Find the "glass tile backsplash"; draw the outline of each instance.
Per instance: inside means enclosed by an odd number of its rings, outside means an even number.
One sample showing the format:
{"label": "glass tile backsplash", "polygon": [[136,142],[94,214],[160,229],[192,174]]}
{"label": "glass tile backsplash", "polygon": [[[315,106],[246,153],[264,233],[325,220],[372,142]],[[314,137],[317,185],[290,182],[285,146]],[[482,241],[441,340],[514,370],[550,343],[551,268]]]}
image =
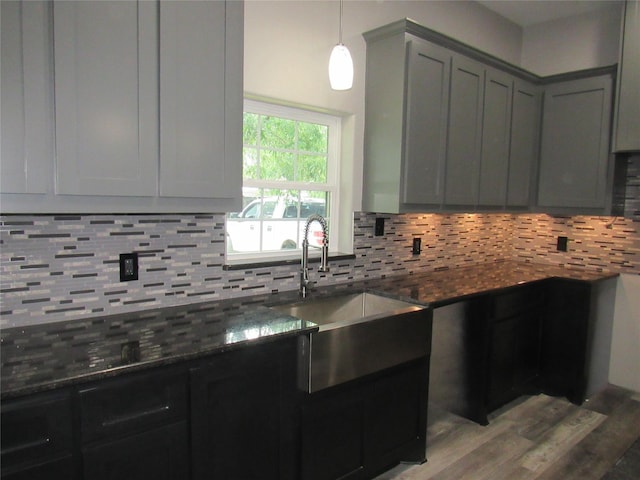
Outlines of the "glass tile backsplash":
{"label": "glass tile backsplash", "polygon": [[[224,271],[224,214],[195,215],[0,215],[0,327],[35,324],[228,298],[297,289],[299,266],[293,265]],[[424,214],[384,215],[356,212],[354,216],[354,259],[334,261],[328,274],[311,273],[320,285],[419,272],[508,259],[640,274],[640,220],[606,217],[552,217],[545,215],[479,214]],[[139,281],[119,281],[119,254],[136,251],[139,255]],[[375,237],[374,231],[376,217],[385,217],[385,236]],[[568,252],[556,252],[556,236],[569,237]],[[422,251],[420,255],[412,255],[413,237],[421,237]]]}

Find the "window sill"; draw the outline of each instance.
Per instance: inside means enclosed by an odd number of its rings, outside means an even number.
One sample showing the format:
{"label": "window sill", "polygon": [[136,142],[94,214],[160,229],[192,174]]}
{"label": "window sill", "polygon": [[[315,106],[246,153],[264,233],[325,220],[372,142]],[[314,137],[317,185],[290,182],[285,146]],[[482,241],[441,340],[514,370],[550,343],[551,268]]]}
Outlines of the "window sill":
{"label": "window sill", "polygon": [[[268,259],[246,259],[230,260],[228,258],[223,266],[223,270],[228,271],[277,266],[290,265],[300,265],[301,260],[299,251],[297,254],[289,256],[289,255],[281,257],[276,260],[272,258]],[[355,254],[351,254],[336,252],[330,253],[329,254],[329,262],[335,261],[355,259]],[[309,263],[320,263],[320,255],[310,255],[308,259]]]}

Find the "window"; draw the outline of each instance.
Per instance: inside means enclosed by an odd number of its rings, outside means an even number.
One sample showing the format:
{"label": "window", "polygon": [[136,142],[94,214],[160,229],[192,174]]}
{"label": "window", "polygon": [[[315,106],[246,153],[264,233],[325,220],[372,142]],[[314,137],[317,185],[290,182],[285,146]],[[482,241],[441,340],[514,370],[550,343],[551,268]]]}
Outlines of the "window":
{"label": "window", "polygon": [[[241,212],[227,214],[227,254],[229,259],[241,259],[245,258],[286,256],[301,248],[306,220],[312,214],[323,215],[329,226],[329,246],[337,245],[337,221],[332,223],[331,218],[337,218],[338,195],[337,160],[339,148],[340,118],[325,114],[249,100],[245,100],[243,123],[243,208]],[[309,243],[313,246],[321,246],[323,237],[319,223],[314,221],[309,228]]]}

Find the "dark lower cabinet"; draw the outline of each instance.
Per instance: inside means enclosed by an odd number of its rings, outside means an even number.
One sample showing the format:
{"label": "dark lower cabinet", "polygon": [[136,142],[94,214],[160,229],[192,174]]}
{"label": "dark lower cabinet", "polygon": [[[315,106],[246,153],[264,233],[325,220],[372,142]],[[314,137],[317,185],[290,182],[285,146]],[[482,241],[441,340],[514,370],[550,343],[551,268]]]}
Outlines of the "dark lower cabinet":
{"label": "dark lower cabinet", "polygon": [[491,411],[526,393],[535,392],[539,365],[541,310],[528,313],[523,313],[514,317],[493,322],[491,329],[489,364],[489,374],[487,390],[487,410]]}
{"label": "dark lower cabinet", "polygon": [[83,452],[83,467],[85,479],[100,480],[150,479],[157,480],[184,480],[189,478],[188,449],[189,441],[186,421],[148,431],[116,440],[85,448]]}
{"label": "dark lower cabinet", "polygon": [[428,357],[368,377],[312,394],[303,400],[301,422],[301,478],[305,480],[360,479],[370,478],[401,461],[420,463],[425,461],[427,410],[427,398],[429,361]]}
{"label": "dark lower cabinet", "polygon": [[2,479],[20,480],[24,479],[35,480],[65,480],[77,478],[73,452],[73,429],[71,399],[68,391],[49,394],[34,395],[30,397],[3,402],[1,412],[1,457]]}
{"label": "dark lower cabinet", "polygon": [[514,288],[504,293],[494,295],[490,300],[488,359],[488,371],[486,393],[487,410],[491,411],[526,393],[536,392],[537,388],[537,381],[539,369],[540,355],[541,321],[544,315],[544,292],[542,284]]}
{"label": "dark lower cabinet", "polygon": [[126,375],[94,384],[80,389],[78,393],[83,480],[141,480],[150,478],[161,480],[181,480],[189,478],[189,443],[187,421],[187,374],[181,369],[166,368],[143,373]]}
{"label": "dark lower cabinet", "polygon": [[541,367],[542,389],[546,394],[565,396],[573,403],[580,404],[585,400],[588,376],[588,351],[594,329],[594,322],[592,302],[596,300],[592,292],[592,285],[588,283],[562,279],[553,279],[549,285],[547,310],[544,320],[541,347]]}
{"label": "dark lower cabinet", "polygon": [[206,479],[281,480],[292,477],[295,469],[295,453],[292,449],[294,442],[292,437],[294,412],[296,359],[295,343],[281,343],[253,347],[219,355],[191,370],[192,451],[194,480]]}
{"label": "dark lower cabinet", "polygon": [[594,330],[594,284],[586,281],[553,278],[480,296],[434,310],[433,335],[435,339],[431,354],[430,401],[442,408],[482,424],[488,424],[487,414],[523,394],[546,394],[565,397],[575,404],[580,404],[585,400],[589,368],[589,352]]}

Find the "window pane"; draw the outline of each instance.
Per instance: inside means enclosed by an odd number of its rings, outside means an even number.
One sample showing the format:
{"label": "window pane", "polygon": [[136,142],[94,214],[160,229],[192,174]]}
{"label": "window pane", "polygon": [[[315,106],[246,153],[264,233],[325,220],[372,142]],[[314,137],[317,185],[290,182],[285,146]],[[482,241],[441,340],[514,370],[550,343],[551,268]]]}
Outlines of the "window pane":
{"label": "window pane", "polygon": [[261,127],[261,144],[263,148],[293,149],[295,146],[295,121],[287,119],[269,116],[263,116]]}
{"label": "window pane", "polygon": [[328,150],[328,127],[325,125],[315,124],[303,122],[298,122],[298,149],[304,151],[318,153],[326,153]]}
{"label": "window pane", "polygon": [[260,178],[264,180],[279,180],[292,181],[294,178],[294,153],[270,150],[260,150]]}
{"label": "window pane", "polygon": [[325,183],[327,180],[327,158],[324,156],[301,155],[298,158],[297,181],[308,182]]}
{"label": "window pane", "polygon": [[244,147],[243,152],[243,179],[258,179],[258,154],[257,149],[253,148]]}
{"label": "window pane", "polygon": [[[328,210],[329,192],[323,191],[304,191],[281,189],[259,189],[263,196],[256,199],[253,195],[256,189],[243,189],[245,208],[238,214],[230,214],[227,220],[227,252],[236,253],[263,251],[280,251],[301,248],[307,218],[313,214],[325,216]],[[321,246],[323,238],[321,226],[318,222],[312,222],[309,227],[309,244],[313,246]]]}
{"label": "window pane", "polygon": [[249,113],[245,112],[243,116],[243,143],[246,145],[250,145],[254,146],[257,145],[258,120],[259,114]]}

